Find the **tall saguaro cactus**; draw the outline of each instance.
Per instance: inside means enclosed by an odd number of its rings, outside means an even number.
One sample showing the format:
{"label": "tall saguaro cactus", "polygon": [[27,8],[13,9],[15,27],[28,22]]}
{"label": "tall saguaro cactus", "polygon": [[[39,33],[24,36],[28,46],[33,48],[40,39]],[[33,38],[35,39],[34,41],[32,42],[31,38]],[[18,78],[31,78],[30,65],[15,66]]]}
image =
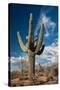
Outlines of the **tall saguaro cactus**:
{"label": "tall saguaro cactus", "polygon": [[40,31],[39,35],[36,46],[34,44],[35,40],[34,42],[34,37],[32,31],[32,13],[30,13],[29,25],[29,29],[28,38],[26,45],[24,45],[22,40],[21,37],[20,33],[18,31],[17,34],[19,43],[21,48],[24,52],[28,53],[29,59],[28,58],[29,62],[29,75],[31,80],[33,75],[34,77],[35,73],[35,55],[39,55],[42,54],[42,53],[44,49],[45,45],[42,45],[44,34],[44,24],[42,22],[41,25]]}

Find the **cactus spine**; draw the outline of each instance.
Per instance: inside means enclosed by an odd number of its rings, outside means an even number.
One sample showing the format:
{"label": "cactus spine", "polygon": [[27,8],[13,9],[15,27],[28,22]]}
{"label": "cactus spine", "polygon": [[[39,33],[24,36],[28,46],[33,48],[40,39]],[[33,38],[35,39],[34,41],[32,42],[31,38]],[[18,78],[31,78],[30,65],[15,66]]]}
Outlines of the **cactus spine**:
{"label": "cactus spine", "polygon": [[35,43],[34,38],[32,31],[32,13],[30,13],[29,25],[29,29],[28,40],[26,44],[27,45],[24,45],[22,40],[21,37],[20,33],[18,31],[17,34],[19,43],[21,48],[24,52],[28,53],[29,59],[28,57],[29,63],[29,76],[31,80],[34,75],[35,77],[35,55],[39,55],[42,54],[42,53],[44,49],[45,45],[42,45],[44,33],[44,25],[45,24],[41,23],[41,27],[38,40],[37,39],[37,44],[38,45],[34,46],[34,41]]}

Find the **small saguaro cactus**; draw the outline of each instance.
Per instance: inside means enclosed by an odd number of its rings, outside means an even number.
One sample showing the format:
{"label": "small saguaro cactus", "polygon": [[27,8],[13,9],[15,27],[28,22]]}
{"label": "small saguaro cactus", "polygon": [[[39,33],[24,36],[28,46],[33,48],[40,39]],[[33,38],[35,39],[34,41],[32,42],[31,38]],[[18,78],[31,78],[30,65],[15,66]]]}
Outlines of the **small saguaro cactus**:
{"label": "small saguaro cactus", "polygon": [[42,54],[42,53],[44,49],[45,45],[42,45],[44,34],[44,24],[42,22],[41,24],[40,28],[41,26],[39,35],[36,46],[34,45],[35,41],[34,40],[34,36],[32,32],[32,13],[30,13],[29,25],[29,29],[28,38],[26,45],[24,45],[22,40],[21,37],[20,33],[18,31],[17,34],[19,43],[21,48],[24,52],[28,53],[29,59],[28,57],[29,63],[29,76],[31,80],[33,76],[34,78],[35,74],[35,55],[39,55]]}
{"label": "small saguaro cactus", "polygon": [[23,73],[24,69],[23,71],[24,64],[24,60],[22,58],[20,62],[21,64],[21,74],[23,78]]}

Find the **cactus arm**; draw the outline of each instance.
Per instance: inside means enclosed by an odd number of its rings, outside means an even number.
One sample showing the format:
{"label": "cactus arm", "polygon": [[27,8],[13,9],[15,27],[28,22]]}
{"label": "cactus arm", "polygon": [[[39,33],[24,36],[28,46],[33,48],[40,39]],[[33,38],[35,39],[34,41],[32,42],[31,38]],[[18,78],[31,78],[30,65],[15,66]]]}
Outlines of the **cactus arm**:
{"label": "cactus arm", "polygon": [[46,45],[42,45],[41,49],[37,52],[37,55],[39,55],[43,53],[45,46]]}
{"label": "cactus arm", "polygon": [[28,49],[32,40],[32,13],[30,13],[30,17],[29,24],[29,29],[28,40]]}
{"label": "cactus arm", "polygon": [[41,28],[39,36],[37,43],[37,46],[35,51],[37,52],[41,47],[43,41],[44,31],[44,24],[41,24]]}
{"label": "cactus arm", "polygon": [[28,51],[28,48],[23,44],[20,33],[18,32],[17,31],[17,35],[20,46],[23,51],[26,52]]}

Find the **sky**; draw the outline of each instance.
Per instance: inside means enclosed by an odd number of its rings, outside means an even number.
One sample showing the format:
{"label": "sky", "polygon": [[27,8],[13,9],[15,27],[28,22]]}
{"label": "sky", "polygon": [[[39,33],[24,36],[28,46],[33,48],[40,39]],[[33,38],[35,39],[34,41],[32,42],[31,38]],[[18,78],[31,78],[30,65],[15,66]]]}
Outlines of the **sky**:
{"label": "sky", "polygon": [[[53,57],[53,58],[56,57],[54,56],[56,54],[58,55],[58,51],[57,48],[58,48],[58,7],[57,6],[43,6],[43,5],[24,5],[24,4],[9,4],[9,34],[10,34],[10,41],[9,42],[10,42],[10,56],[9,57],[10,57],[12,62],[15,62],[18,61],[20,59],[20,57],[24,58],[25,57],[27,60],[28,56],[21,49],[19,45],[19,42],[18,42],[17,33],[19,31],[21,35],[24,44],[26,44],[26,38],[28,36],[28,31],[29,31],[29,16],[31,12],[33,16],[33,32],[34,32],[34,36],[37,36],[38,37],[39,34],[39,29],[40,29],[41,19],[43,22],[45,27],[45,31],[44,31],[44,39],[43,39],[43,43],[45,43],[46,47],[45,47],[45,50],[44,53],[41,56],[36,56],[36,59],[38,59],[36,61],[37,64],[38,62],[42,64],[42,63],[47,63],[48,64],[48,63],[51,63],[51,61],[53,62],[51,57]],[[50,58],[47,58],[47,55],[49,56],[50,55]],[[54,51],[54,55],[52,56],[52,55],[50,55],[52,53],[53,54]],[[49,59],[49,62],[47,63],[47,61],[46,60]],[[55,47],[55,50],[53,50],[53,47]],[[41,58],[42,59],[42,61],[40,60],[39,59]],[[42,59],[42,56],[43,56],[44,58]],[[49,52],[50,54],[48,54]],[[17,58],[19,59],[17,60]],[[48,49],[50,49],[48,50]],[[50,50],[50,51],[49,51]]]}

